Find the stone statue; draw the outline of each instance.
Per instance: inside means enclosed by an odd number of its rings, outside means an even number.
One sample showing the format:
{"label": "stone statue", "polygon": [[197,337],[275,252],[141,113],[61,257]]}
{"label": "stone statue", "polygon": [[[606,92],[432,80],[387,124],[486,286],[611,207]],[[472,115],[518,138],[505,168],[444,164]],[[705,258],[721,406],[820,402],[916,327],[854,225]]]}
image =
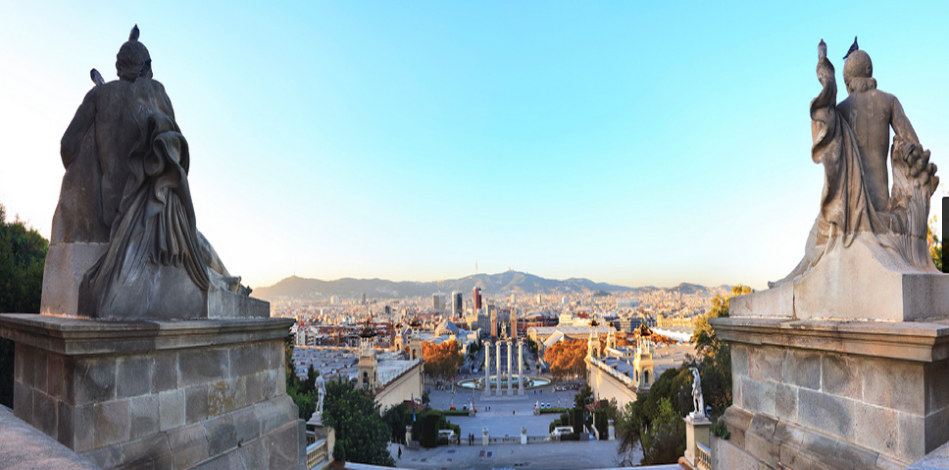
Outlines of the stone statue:
{"label": "stone statue", "polygon": [[[207,316],[209,291],[212,287],[248,295],[250,290],[239,285],[239,277],[230,276],[211,244],[197,231],[188,180],[190,157],[188,143],[177,126],[171,102],[162,84],[154,79],[149,51],[138,39],[137,25],[117,54],[116,67],[119,80],[105,83],[94,69],[91,74],[95,85],[84,98],[61,141],[61,157],[66,170],[52,227],[51,250],[55,254],[47,260],[46,273],[66,277],[59,272],[72,270],[80,280],[75,308],[64,308],[47,300],[47,287],[44,283],[44,313],[76,314],[104,318],[198,318]],[[68,257],[73,264],[78,257],[58,253],[58,245],[95,248],[85,256],[88,261],[64,267],[56,265]]]}
{"label": "stone statue", "polygon": [[690,367],[690,369],[693,374],[693,378],[692,391],[694,410],[692,414],[694,416],[705,416],[705,406],[701,386],[701,380],[699,372],[696,367]]}
{"label": "stone statue", "polygon": [[[812,160],[823,164],[825,178],[819,214],[807,240],[804,258],[786,278],[768,285],[773,287],[796,279],[808,273],[827,253],[848,248],[857,240],[866,245],[881,264],[899,272],[937,273],[929,254],[927,239],[927,221],[930,199],[938,184],[935,165],[929,162],[930,152],[923,149],[916,134],[899,101],[895,96],[877,89],[870,56],[855,44],[846,58],[843,76],[849,96],[837,105],[835,71],[826,53],[826,45],[822,40],[818,49],[817,77],[823,88],[810,107],[813,140]],[[887,156],[889,148],[893,177],[892,191],[888,191]],[[890,147],[890,128],[895,134]]]}
{"label": "stone statue", "polygon": [[325,382],[323,377],[321,373],[316,379],[315,384],[317,389],[318,395],[318,402],[316,408],[316,414],[322,415],[323,408],[324,398],[326,394]]}

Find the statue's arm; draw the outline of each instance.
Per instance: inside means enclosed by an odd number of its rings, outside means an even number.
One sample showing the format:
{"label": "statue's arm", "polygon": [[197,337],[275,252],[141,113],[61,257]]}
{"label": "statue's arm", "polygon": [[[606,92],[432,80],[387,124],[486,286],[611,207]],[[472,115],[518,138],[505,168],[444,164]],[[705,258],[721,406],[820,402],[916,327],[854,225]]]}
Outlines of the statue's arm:
{"label": "statue's arm", "polygon": [[62,138],[61,143],[61,156],[64,167],[68,167],[80,150],[81,143],[88,129],[94,124],[96,112],[96,103],[95,94],[96,88],[94,88],[87,93]]}
{"label": "statue's arm", "polygon": [[907,117],[898,99],[894,96],[892,96],[890,123],[896,135],[900,137],[905,142],[911,142],[919,145],[919,139],[910,121]]}

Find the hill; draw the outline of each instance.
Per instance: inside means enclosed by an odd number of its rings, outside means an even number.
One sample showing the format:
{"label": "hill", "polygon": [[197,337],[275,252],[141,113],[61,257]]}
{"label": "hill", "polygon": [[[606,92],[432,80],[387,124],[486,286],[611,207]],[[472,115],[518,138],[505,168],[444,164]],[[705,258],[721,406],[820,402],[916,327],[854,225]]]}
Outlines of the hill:
{"label": "hill", "polygon": [[687,294],[709,292],[709,288],[695,284],[683,283],[671,288],[660,288],[652,286],[630,287],[595,282],[584,278],[572,278],[564,280],[548,279],[528,273],[515,271],[507,271],[502,273],[469,275],[463,278],[433,282],[397,282],[380,279],[363,279],[345,278],[332,281],[302,278],[294,276],[284,279],[272,286],[256,288],[252,296],[267,300],[328,297],[356,298],[364,294],[369,298],[412,298],[429,296],[436,292],[449,293],[460,290],[468,300],[474,287],[480,287],[490,296],[506,295],[529,296],[538,294],[553,295],[581,294],[588,295],[602,295],[606,293],[630,292],[636,295],[662,290]]}

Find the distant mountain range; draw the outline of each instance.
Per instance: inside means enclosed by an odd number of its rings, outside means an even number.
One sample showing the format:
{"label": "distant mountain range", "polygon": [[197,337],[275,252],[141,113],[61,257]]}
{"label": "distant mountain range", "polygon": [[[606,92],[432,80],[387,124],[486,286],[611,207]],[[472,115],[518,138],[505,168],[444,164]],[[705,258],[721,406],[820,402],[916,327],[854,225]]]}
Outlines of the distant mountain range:
{"label": "distant mountain range", "polygon": [[359,279],[347,278],[331,281],[302,278],[294,276],[282,280],[272,286],[256,288],[253,292],[254,297],[268,300],[314,298],[334,296],[353,298],[366,294],[367,298],[411,298],[429,296],[437,292],[448,294],[454,291],[461,291],[468,300],[475,286],[481,287],[489,296],[516,294],[521,295],[552,294],[556,295],[610,293],[629,291],[639,294],[662,290],[691,294],[702,291],[710,292],[709,288],[700,285],[684,283],[672,288],[663,289],[652,286],[638,287],[628,287],[596,282],[582,278],[559,280],[548,279],[527,273],[515,271],[507,271],[502,273],[472,275],[459,279],[430,282],[396,282],[379,279]]}

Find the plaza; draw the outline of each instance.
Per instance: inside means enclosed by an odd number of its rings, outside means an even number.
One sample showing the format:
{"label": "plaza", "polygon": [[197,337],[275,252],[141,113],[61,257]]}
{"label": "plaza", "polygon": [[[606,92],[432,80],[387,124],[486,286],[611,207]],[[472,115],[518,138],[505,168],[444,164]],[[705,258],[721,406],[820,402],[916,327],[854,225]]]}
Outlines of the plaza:
{"label": "plaza", "polygon": [[[454,394],[449,390],[431,390],[429,405],[435,409],[448,410],[453,403],[458,410],[471,402],[473,396],[477,414],[473,416],[452,416],[447,419],[461,427],[461,445],[448,445],[430,449],[409,450],[402,445],[402,458],[397,460],[397,467],[426,469],[457,468],[485,469],[496,468],[542,468],[546,469],[605,468],[621,466],[623,460],[617,453],[619,441],[602,441],[556,442],[524,445],[516,444],[467,446],[467,438],[469,434],[475,435],[476,443],[480,443],[483,429],[487,427],[490,437],[518,437],[522,427],[526,429],[528,437],[549,435],[549,424],[560,416],[556,413],[533,415],[534,402],[548,403],[553,407],[572,408],[576,391],[554,391],[554,386],[546,386],[533,390],[529,390],[523,395],[482,398],[480,391],[461,391]],[[638,449],[632,457],[633,464],[638,464],[643,455]],[[391,455],[398,457],[398,445],[390,444]]]}

